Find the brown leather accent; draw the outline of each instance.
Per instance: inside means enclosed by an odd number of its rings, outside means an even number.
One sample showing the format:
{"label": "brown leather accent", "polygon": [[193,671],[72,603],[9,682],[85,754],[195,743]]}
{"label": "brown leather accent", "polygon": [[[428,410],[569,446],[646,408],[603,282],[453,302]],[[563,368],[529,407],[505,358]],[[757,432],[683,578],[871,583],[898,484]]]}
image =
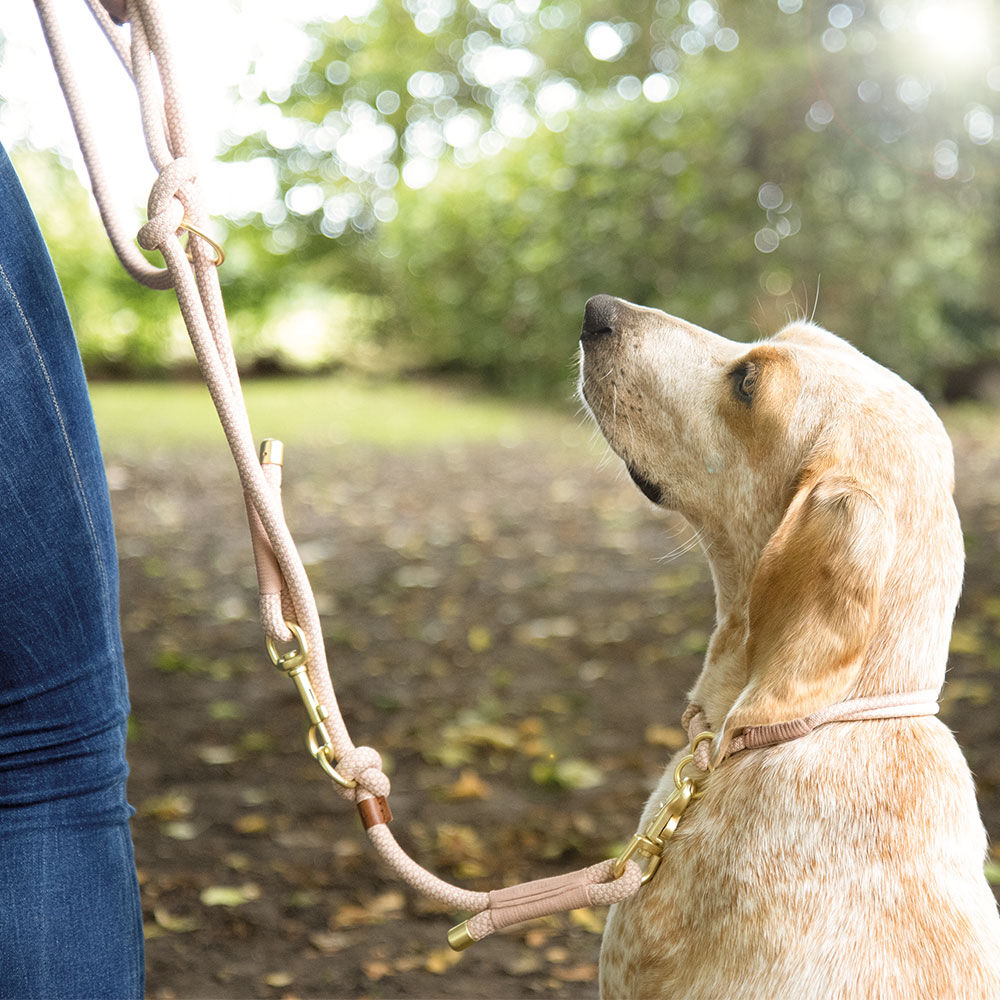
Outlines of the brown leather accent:
{"label": "brown leather accent", "polygon": [[382,796],[367,798],[357,802],[357,806],[363,825],[366,830],[376,825],[387,824],[392,821],[392,813],[386,798]]}

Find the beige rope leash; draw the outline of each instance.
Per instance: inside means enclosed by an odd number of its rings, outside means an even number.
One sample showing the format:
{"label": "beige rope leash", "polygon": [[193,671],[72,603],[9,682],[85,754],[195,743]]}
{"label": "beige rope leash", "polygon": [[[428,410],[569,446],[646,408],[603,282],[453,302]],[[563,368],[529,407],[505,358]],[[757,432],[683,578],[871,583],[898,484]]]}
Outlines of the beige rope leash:
{"label": "beige rope leash", "polygon": [[[642,873],[634,861],[620,866],[613,859],[570,874],[487,893],[469,891],[442,881],[408,857],[388,829],[390,784],[375,749],[353,745],[336,700],[327,663],[320,620],[308,578],[284,518],[280,500],[281,444],[266,441],[258,457],[242,394],[217,274],[224,253],[206,234],[207,223],[169,38],[156,0],[127,0],[128,28],[116,26],[97,0],[86,1],[136,86],[147,147],[158,176],[149,195],[148,220],[138,232],[139,246],[162,253],[166,268],[153,267],[135,248],[128,228],[116,210],[62,37],[55,0],[34,0],[85,159],[102,219],[122,264],[136,280],[154,289],[173,287],[198,361],[227,438],[245,495],[260,587],[260,612],[270,657],[298,686],[311,724],[307,738],[311,754],[334,781],[335,790],[356,804],[372,844],[392,869],[413,888],[450,906],[477,914],[448,934],[452,947],[461,948],[515,922],[586,905],[609,905],[637,891]],[[187,251],[180,239],[190,233]]]}

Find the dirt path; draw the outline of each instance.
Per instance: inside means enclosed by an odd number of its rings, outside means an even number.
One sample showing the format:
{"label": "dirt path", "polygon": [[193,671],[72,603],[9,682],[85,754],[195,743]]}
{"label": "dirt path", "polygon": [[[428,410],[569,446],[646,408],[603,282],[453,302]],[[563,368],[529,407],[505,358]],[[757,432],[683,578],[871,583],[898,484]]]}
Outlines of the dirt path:
{"label": "dirt path", "polygon": [[[704,561],[681,522],[652,508],[616,471],[576,444],[554,441],[508,447],[466,445],[426,454],[347,445],[299,457],[288,471],[286,505],[325,616],[338,692],[355,739],[383,751],[392,777],[396,836],[429,867],[474,889],[555,873],[605,858],[628,834],[667,754],[683,738],[676,725],[712,625],[712,589]],[[366,849],[357,819],[302,750],[303,718],[295,691],[266,661],[250,607],[253,581],[234,476],[221,455],[205,462],[148,456],[110,461],[123,573],[123,618],[134,709],[130,797],[138,810],[134,828],[147,920],[150,997],[594,997],[601,912],[578,913],[495,938],[455,957],[444,940],[452,919],[400,887]],[[994,684],[1000,660],[998,448],[971,432],[961,437],[966,470],[959,487],[971,553],[944,716],[970,755],[992,839],[1000,839],[1000,763],[996,762]]]}

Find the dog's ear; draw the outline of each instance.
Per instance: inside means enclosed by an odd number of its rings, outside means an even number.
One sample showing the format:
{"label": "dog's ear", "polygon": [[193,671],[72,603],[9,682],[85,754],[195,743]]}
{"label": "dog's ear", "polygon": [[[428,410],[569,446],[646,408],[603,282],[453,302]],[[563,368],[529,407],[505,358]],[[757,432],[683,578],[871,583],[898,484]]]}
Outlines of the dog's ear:
{"label": "dog's ear", "polygon": [[895,543],[894,523],[870,492],[848,475],[829,468],[821,473],[807,473],[758,561],[751,583],[747,645],[747,683],[725,720],[721,749],[743,728],[797,719],[841,699],[852,685],[878,616],[882,588]]}

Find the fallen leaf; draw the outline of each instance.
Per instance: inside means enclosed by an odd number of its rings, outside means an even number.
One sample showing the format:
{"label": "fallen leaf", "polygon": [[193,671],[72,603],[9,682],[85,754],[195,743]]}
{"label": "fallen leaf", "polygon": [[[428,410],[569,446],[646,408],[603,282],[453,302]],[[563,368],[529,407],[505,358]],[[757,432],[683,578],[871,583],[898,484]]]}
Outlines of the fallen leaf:
{"label": "fallen leaf", "polygon": [[375,922],[372,915],[366,907],[355,904],[345,904],[337,909],[335,913],[330,917],[330,925],[335,928],[351,928],[368,924]]}
{"label": "fallen leaf", "polygon": [[270,825],[270,819],[267,815],[259,813],[250,813],[237,817],[233,822],[233,828],[238,833],[246,835],[263,833],[267,831]]}
{"label": "fallen leaf", "polygon": [[526,931],[524,937],[525,942],[528,947],[534,949],[541,948],[552,936],[554,932],[552,928],[536,927]]}
{"label": "fallen leaf", "polygon": [[504,972],[513,976],[520,976],[533,974],[539,972],[542,967],[542,962],[538,955],[529,950],[524,950],[516,957],[510,960],[503,965]]}
{"label": "fallen leaf", "polygon": [[522,645],[541,643],[553,638],[558,639],[573,638],[579,631],[578,623],[573,619],[567,616],[560,617],[535,619],[519,627],[515,633],[515,641]]}
{"label": "fallen leaf", "polygon": [[392,970],[391,966],[388,962],[381,960],[371,960],[362,962],[362,969],[367,978],[373,981],[378,981],[391,974]]}
{"label": "fallen leaf", "polygon": [[552,755],[552,747],[546,740],[538,738],[530,738],[525,740],[521,747],[521,751],[523,755],[530,758]]}
{"label": "fallen leaf", "polygon": [[398,890],[389,890],[375,897],[368,905],[369,911],[378,916],[386,916],[401,911],[405,907],[406,899],[405,894]]}
{"label": "fallen leaf", "polygon": [[362,904],[351,903],[340,906],[330,919],[331,926],[338,929],[382,923],[387,920],[399,917],[405,905],[405,895],[397,890],[390,890]]}
{"label": "fallen leaf", "polygon": [[184,793],[172,792],[166,794],[145,799],[138,806],[137,813],[141,816],[148,816],[164,822],[182,820],[188,818],[194,810],[194,800]]}
{"label": "fallen leaf", "polygon": [[427,756],[449,767],[467,764],[471,761],[473,748],[480,747],[511,752],[518,748],[519,736],[517,729],[483,721],[479,716],[471,713],[456,724],[446,727],[440,737],[427,751]]}
{"label": "fallen leaf", "polygon": [[204,906],[213,906],[234,907],[259,899],[261,895],[260,887],[253,883],[246,883],[240,887],[226,886],[211,886],[202,891],[199,898]]}
{"label": "fallen leaf", "polygon": [[544,720],[537,716],[529,716],[521,720],[518,725],[518,730],[521,735],[526,738],[535,738],[543,735],[545,727]]}
{"label": "fallen leaf", "polygon": [[237,702],[225,700],[220,700],[211,703],[209,707],[209,714],[212,719],[217,720],[236,720],[242,718],[244,713],[243,706]]}
{"label": "fallen leaf", "polygon": [[269,986],[275,988],[284,988],[288,986],[293,982],[294,978],[291,973],[284,971],[277,971],[269,974],[265,977],[265,983]]}
{"label": "fallen leaf", "polygon": [[441,863],[455,867],[462,876],[474,877],[484,875],[487,869],[485,864],[487,851],[477,832],[472,827],[456,824],[441,824],[436,830],[436,842]]}
{"label": "fallen leaf", "polygon": [[481,653],[490,649],[493,644],[493,639],[492,634],[489,629],[484,626],[477,625],[471,627],[468,631],[467,636],[467,640],[470,650],[476,653]]}
{"label": "fallen leaf", "polygon": [[226,765],[236,762],[239,758],[239,754],[235,748],[230,746],[215,745],[201,746],[197,752],[200,759],[205,763],[213,766]]}
{"label": "fallen leaf", "polygon": [[422,955],[408,955],[396,959],[393,964],[393,968],[395,972],[410,972],[421,967],[424,963],[425,959]]}
{"label": "fallen leaf", "polygon": [[260,730],[249,730],[242,735],[238,744],[238,752],[243,753],[253,753],[270,752],[275,748],[275,742],[271,734]]}
{"label": "fallen leaf", "polygon": [[598,975],[598,965],[594,963],[586,963],[568,967],[558,967],[551,970],[551,975],[562,982],[571,983],[596,982]]}
{"label": "fallen leaf", "polygon": [[557,694],[551,694],[544,697],[540,703],[540,707],[544,710],[557,715],[568,716],[573,714],[574,710],[571,702],[565,695]]}
{"label": "fallen leaf", "polygon": [[476,800],[489,798],[492,794],[490,789],[474,770],[464,769],[457,781],[445,789],[445,797],[454,800]]}
{"label": "fallen leaf", "polygon": [[165,908],[158,906],[153,911],[154,923],[162,929],[171,933],[189,933],[199,929],[200,923],[196,917],[181,917],[170,914]]}
{"label": "fallen leaf", "polygon": [[537,761],[530,769],[531,778],[536,784],[571,789],[587,789],[600,786],[604,781],[604,776],[602,771],[582,759],[569,758],[557,761],[545,760]]}
{"label": "fallen leaf", "polygon": [[344,933],[332,932],[316,932],[309,935],[309,943],[321,953],[329,955],[338,953],[350,945],[350,937]]}
{"label": "fallen leaf", "polygon": [[565,946],[559,945],[554,945],[546,950],[544,955],[546,962],[557,964],[564,963],[570,958],[570,952]]}
{"label": "fallen leaf", "polygon": [[176,840],[185,841],[190,841],[196,839],[198,835],[198,828],[194,823],[182,821],[164,823],[161,827],[161,832],[166,836]]}
{"label": "fallen leaf", "polygon": [[446,972],[461,960],[462,954],[449,948],[433,950],[428,956],[424,966],[425,970],[434,974],[442,974]]}

